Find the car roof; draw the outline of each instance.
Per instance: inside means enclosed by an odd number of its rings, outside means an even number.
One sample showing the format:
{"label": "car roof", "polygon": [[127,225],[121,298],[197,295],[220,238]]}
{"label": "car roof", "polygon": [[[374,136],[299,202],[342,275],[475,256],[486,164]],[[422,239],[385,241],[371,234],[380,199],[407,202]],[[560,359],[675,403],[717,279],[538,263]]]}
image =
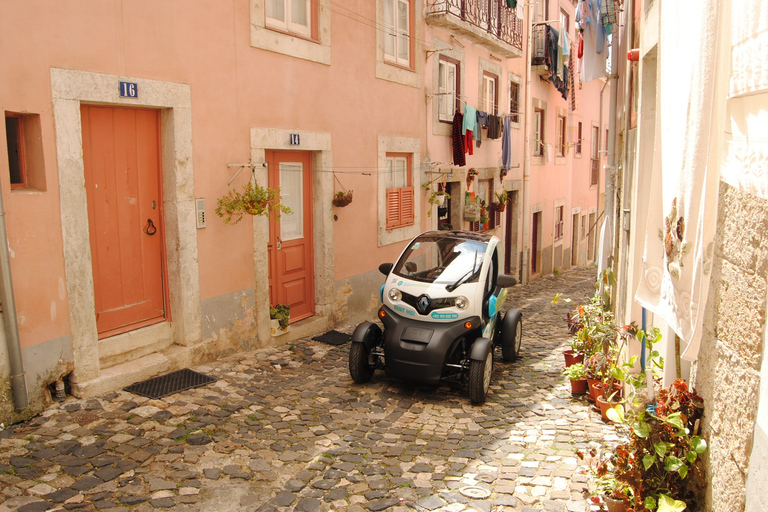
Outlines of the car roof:
{"label": "car roof", "polygon": [[438,231],[432,231],[424,232],[416,238],[427,237],[450,238],[458,238],[487,243],[492,239],[492,235],[484,233],[473,232],[454,230],[442,230]]}

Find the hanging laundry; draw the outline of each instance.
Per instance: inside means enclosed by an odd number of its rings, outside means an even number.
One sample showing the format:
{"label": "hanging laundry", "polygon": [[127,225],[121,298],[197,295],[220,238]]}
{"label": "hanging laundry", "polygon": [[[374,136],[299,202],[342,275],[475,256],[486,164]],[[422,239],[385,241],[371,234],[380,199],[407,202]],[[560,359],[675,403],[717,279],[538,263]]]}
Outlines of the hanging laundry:
{"label": "hanging laundry", "polygon": [[462,134],[463,119],[463,115],[457,110],[454,116],[452,126],[452,145],[454,165],[456,165],[460,167],[466,165],[465,151],[464,144],[465,140]]}
{"label": "hanging laundry", "polygon": [[477,122],[478,126],[487,127],[488,127],[488,113],[484,111],[478,110],[477,109],[476,114]]}
{"label": "hanging laundry", "polygon": [[504,116],[502,131],[502,167],[504,171],[508,171],[511,167],[511,133],[510,116]]}
{"label": "hanging laundry", "polygon": [[[606,76],[606,55],[602,54],[605,42],[605,28],[598,23],[590,23],[583,32],[583,55],[580,62],[581,76],[582,81],[587,82],[602,78]],[[590,17],[594,20],[599,19],[599,12],[600,7],[599,0],[584,0],[588,1]]]}
{"label": "hanging laundry", "polygon": [[588,0],[580,0],[577,15],[578,19],[581,23],[582,30],[587,27],[590,23],[590,9]]}
{"label": "hanging laundry", "polygon": [[496,139],[500,138],[501,134],[501,121],[499,117],[495,115],[488,115],[489,119],[488,138],[491,139]]}
{"label": "hanging laundry", "polygon": [[600,9],[600,24],[604,26],[612,25],[617,22],[615,9],[614,0],[601,0]]}
{"label": "hanging laundry", "polygon": [[507,7],[512,8],[516,8],[517,6],[517,0],[506,0],[507,6]]}
{"label": "hanging laundry", "polygon": [[[469,154],[469,155],[473,155],[473,134],[472,130],[467,129],[464,135],[465,139],[465,152]],[[466,116],[465,114],[465,118],[466,120]]]}
{"label": "hanging laundry", "polygon": [[470,104],[465,104],[463,121],[462,130],[462,134],[466,134],[466,131],[470,130],[474,132],[476,129],[476,123],[477,117],[475,108],[469,105]]}

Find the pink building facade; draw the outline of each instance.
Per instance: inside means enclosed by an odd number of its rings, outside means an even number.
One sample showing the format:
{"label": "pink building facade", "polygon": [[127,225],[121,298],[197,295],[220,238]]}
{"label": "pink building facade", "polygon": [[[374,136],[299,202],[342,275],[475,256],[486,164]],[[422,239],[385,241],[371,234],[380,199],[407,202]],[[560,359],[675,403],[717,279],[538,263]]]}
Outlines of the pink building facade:
{"label": "pink building facade", "polygon": [[[528,12],[490,1],[491,26],[446,2],[397,0],[358,2],[254,0],[247,2],[124,2],[116,1],[5,3],[0,21],[4,57],[0,62],[0,103],[5,115],[6,144],[0,144],[0,185],[5,213],[12,302],[17,315],[4,318],[5,335],[0,345],[0,422],[16,421],[40,411],[58,388],[82,397],[94,395],[239,350],[287,342],[368,317],[375,311],[381,279],[378,264],[396,259],[408,239],[427,229],[489,229],[505,241],[505,271],[524,280],[594,261],[594,228],[601,210],[601,168],[593,185],[592,129],[606,130],[600,119],[601,79],[579,85],[575,107],[528,65]],[[502,140],[488,139],[486,130],[464,166],[454,165],[450,119],[467,105],[510,118],[509,171],[502,177]],[[250,216],[228,225],[215,212],[218,199],[250,181],[279,189],[292,213],[277,220]],[[510,198],[504,213],[488,206],[488,227],[464,220],[467,192],[492,203],[497,192]],[[540,135],[545,147],[558,141],[558,117],[565,118],[564,156],[534,156],[533,109],[543,112]],[[270,330],[269,305],[288,302],[292,311],[291,332],[274,338]],[[574,18],[572,1],[542,1],[529,14],[548,22],[561,11]],[[336,192],[354,191],[352,203],[341,208],[331,205]],[[451,199],[439,206],[429,201],[440,187],[449,190]],[[466,177],[470,167],[478,173],[468,187]]]}

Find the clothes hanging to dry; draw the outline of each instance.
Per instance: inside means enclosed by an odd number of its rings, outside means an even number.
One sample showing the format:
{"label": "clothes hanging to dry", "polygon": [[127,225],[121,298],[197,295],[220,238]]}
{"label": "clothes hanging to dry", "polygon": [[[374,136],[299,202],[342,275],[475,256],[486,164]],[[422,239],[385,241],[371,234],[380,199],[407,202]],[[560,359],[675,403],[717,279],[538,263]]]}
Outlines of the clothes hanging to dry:
{"label": "clothes hanging to dry", "polygon": [[454,165],[456,165],[460,167],[466,165],[465,149],[464,145],[465,141],[462,131],[463,125],[463,115],[457,110],[454,116],[452,126],[452,145]]}

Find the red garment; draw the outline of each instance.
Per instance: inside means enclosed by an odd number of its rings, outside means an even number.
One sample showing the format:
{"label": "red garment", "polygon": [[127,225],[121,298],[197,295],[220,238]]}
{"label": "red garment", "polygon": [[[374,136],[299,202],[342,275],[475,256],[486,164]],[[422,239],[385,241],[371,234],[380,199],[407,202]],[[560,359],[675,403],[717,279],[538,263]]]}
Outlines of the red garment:
{"label": "red garment", "polygon": [[473,134],[472,130],[466,130],[465,137],[465,150],[469,155],[473,155]]}
{"label": "red garment", "polygon": [[577,53],[578,58],[582,58],[583,56],[583,47],[584,43],[583,38],[581,34],[579,34],[578,55]]}
{"label": "red garment", "polygon": [[466,161],[465,156],[466,148],[464,147],[465,139],[462,135],[463,115],[457,110],[454,117],[452,127],[452,147],[454,164],[460,167],[466,165]]}

